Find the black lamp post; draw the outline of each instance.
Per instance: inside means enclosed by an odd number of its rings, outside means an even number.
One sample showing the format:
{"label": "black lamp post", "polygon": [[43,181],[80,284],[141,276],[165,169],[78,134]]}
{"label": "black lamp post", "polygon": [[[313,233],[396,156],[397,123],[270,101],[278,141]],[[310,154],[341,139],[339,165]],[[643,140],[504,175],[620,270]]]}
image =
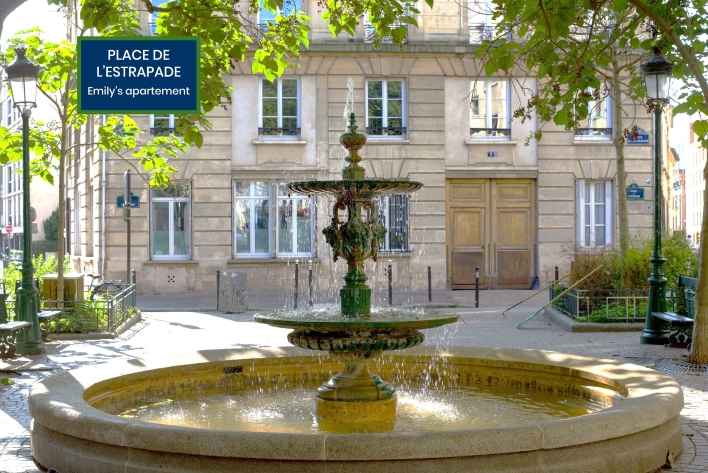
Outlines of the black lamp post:
{"label": "black lamp post", "polygon": [[648,102],[653,105],[654,119],[654,243],[651,261],[652,265],[651,274],[648,280],[649,290],[645,327],[641,336],[641,344],[665,344],[668,340],[669,332],[664,323],[651,317],[653,312],[664,312],[666,308],[666,297],[665,290],[666,280],[663,270],[664,259],[662,253],[662,230],[661,226],[663,202],[661,174],[662,170],[662,157],[663,147],[661,141],[662,136],[661,131],[663,107],[668,103],[670,86],[674,64],[663,56],[658,48],[654,48],[652,57],[641,65],[646,89]]}
{"label": "black lamp post", "polygon": [[29,120],[32,108],[36,107],[37,80],[40,67],[25,58],[25,49],[18,48],[14,50],[18,56],[5,70],[15,106],[20,110],[23,122],[23,238],[23,257],[21,269],[22,278],[21,285],[16,294],[16,320],[31,322],[32,326],[18,335],[17,346],[17,351],[22,354],[37,354],[44,353],[45,349],[41,336],[38,318],[38,291],[33,282],[33,269],[31,255],[30,179],[29,142]]}

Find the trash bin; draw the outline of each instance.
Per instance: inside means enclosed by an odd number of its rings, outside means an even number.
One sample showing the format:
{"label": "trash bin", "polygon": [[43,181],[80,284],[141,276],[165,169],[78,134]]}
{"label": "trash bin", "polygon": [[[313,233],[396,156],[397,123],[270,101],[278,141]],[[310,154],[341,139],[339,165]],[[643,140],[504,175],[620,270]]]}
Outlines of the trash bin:
{"label": "trash bin", "polygon": [[[84,298],[84,273],[71,273],[64,275],[64,301],[82,301]],[[55,301],[48,303],[48,307],[57,307],[56,301],[60,298],[57,297],[57,284],[58,274],[48,274],[43,277],[42,299],[46,301]]]}

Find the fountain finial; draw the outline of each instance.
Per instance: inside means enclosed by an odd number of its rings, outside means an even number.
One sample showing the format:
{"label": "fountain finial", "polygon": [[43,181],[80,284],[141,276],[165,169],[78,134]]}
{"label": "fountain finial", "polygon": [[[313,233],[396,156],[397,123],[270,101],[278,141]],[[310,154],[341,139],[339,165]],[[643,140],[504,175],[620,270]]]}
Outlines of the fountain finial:
{"label": "fountain finial", "polygon": [[346,132],[340,136],[340,142],[349,153],[344,160],[349,164],[342,170],[342,176],[344,180],[360,180],[365,179],[365,169],[358,164],[362,159],[357,152],[362,148],[366,142],[366,136],[357,132],[357,128],[355,115],[352,111],[350,115],[350,122]]}

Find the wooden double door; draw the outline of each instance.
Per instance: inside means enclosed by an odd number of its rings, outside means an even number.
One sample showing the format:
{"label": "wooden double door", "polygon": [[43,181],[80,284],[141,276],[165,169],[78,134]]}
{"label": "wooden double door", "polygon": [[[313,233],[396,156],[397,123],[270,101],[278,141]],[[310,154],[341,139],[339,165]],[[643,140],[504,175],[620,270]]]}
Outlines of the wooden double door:
{"label": "wooden double door", "polygon": [[535,197],[536,181],[532,179],[447,179],[446,184],[446,215],[447,269],[448,281],[452,289],[472,289],[475,283],[475,266],[480,268],[480,288],[507,289],[529,289],[533,281],[534,271],[534,252],[536,240],[536,220]]}

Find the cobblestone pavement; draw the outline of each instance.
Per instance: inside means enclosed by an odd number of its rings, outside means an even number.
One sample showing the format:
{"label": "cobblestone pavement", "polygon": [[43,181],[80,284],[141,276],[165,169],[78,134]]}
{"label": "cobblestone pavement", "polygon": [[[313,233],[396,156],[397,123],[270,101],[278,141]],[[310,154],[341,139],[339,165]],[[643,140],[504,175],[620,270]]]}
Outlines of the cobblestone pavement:
{"label": "cobblestone pavement", "polygon": [[[73,341],[58,341],[47,344],[47,354],[0,362],[0,370],[17,370],[21,376],[13,378],[14,384],[0,387],[0,473],[39,472],[31,457],[28,434],[31,419],[27,410],[26,400],[31,386],[44,377],[66,370],[105,362],[120,358],[139,358],[158,352],[240,347],[285,346],[287,330],[252,323],[252,313],[229,314],[184,312],[144,312],[144,320],[115,340]],[[541,296],[502,315],[502,310],[532,293],[524,291],[497,299],[497,306],[477,309],[455,308],[462,320],[453,326],[442,327],[426,331],[427,343],[443,347],[464,345],[540,349],[604,358],[619,359],[661,370],[672,376],[683,386],[685,399],[683,453],[676,459],[674,472],[708,472],[708,372],[675,371],[685,350],[639,344],[639,332],[591,333],[571,333],[565,331],[542,314],[534,318],[521,330],[516,329],[517,324],[545,302]],[[468,305],[470,294],[455,294],[460,305]],[[487,294],[486,305],[494,305],[491,296]]]}

